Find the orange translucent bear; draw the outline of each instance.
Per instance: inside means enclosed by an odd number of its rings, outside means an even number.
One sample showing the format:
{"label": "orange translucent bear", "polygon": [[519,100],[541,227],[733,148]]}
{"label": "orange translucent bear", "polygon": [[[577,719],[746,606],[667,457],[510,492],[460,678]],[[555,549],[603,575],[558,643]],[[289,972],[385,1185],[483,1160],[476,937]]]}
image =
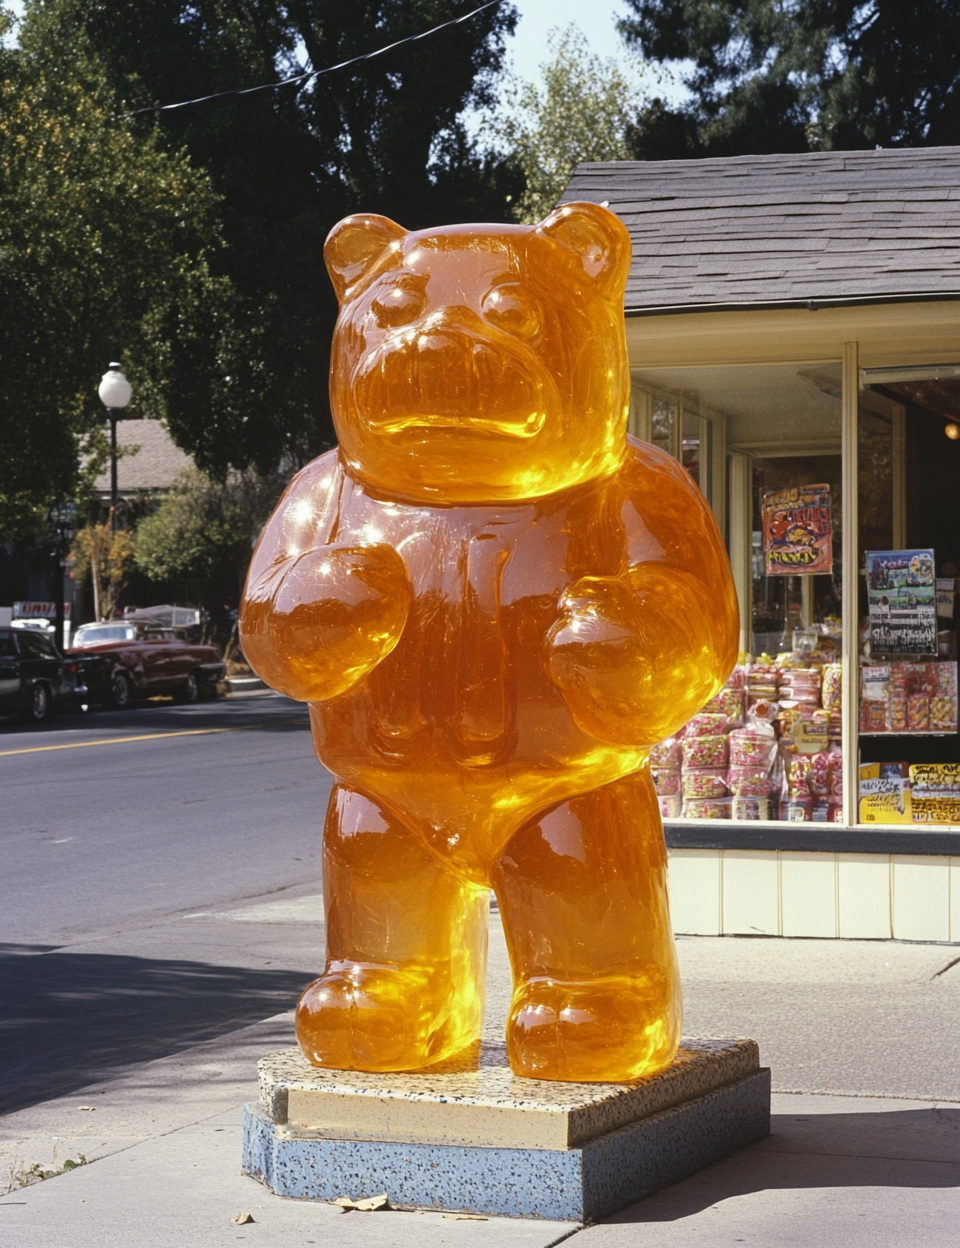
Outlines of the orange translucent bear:
{"label": "orange translucent bear", "polygon": [[629,383],[622,304],[631,240],[616,215],[584,202],[560,207],[537,226],[463,225],[411,233],[381,216],[348,217],[331,232],[324,254],[340,303],[329,386],[339,445],[297,474],[266,527],[252,560],[241,615],[243,652],[268,685],[309,705],[316,754],[336,778],[323,833],[327,963],[298,1003],[297,1036],[304,1054],[317,1066],[375,1071],[413,1071],[452,1058],[479,1039],[482,1019],[490,889],[497,895],[514,974],[506,1044],[515,1074],[558,1081],[630,1081],[667,1065],[678,1047],[683,1007],[668,909],[664,839],[648,762],[649,747],[676,730],[722,686],[736,658],[737,603],[723,543],[703,497],[678,462],[626,434]]}

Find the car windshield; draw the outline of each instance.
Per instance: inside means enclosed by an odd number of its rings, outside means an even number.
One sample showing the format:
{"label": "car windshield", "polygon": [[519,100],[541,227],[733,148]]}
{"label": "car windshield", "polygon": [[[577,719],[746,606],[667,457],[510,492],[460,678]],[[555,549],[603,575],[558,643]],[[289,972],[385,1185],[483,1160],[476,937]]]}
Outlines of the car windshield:
{"label": "car windshield", "polygon": [[119,641],[130,641],[136,639],[136,628],[128,625],[96,625],[94,626],[82,626],[78,629],[73,642],[74,647],[84,647]]}

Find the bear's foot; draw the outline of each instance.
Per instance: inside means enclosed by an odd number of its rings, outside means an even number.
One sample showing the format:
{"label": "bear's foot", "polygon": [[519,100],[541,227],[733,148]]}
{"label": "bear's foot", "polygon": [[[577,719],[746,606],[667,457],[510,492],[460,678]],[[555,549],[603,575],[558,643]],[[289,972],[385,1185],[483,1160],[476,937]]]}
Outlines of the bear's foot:
{"label": "bear's foot", "polygon": [[663,1069],[671,1062],[678,1048],[681,1028],[680,995],[669,978],[646,979],[614,975],[593,981],[567,981],[541,976],[519,984],[515,989],[507,1030],[508,1051],[513,1074],[530,1078],[579,1082],[630,1082]]}
{"label": "bear's foot", "polygon": [[455,1056],[478,1038],[482,1003],[478,997],[475,1009],[450,990],[448,977],[430,968],[333,962],[326,973],[309,985],[298,1002],[295,1033],[302,1052],[316,1066],[376,1072],[410,1071],[430,1067]]}

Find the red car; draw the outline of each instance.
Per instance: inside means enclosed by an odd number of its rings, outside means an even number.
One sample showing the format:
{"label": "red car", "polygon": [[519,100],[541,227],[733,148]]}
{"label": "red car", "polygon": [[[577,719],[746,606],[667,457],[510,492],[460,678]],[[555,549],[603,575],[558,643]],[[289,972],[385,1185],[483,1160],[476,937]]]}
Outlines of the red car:
{"label": "red car", "polygon": [[144,698],[159,694],[173,694],[179,701],[192,702],[204,692],[210,693],[224,675],[225,666],[215,646],[189,643],[178,638],[173,630],[119,620],[114,622],[85,624],[78,628],[67,653],[78,660],[91,702],[123,708],[134,698]]}

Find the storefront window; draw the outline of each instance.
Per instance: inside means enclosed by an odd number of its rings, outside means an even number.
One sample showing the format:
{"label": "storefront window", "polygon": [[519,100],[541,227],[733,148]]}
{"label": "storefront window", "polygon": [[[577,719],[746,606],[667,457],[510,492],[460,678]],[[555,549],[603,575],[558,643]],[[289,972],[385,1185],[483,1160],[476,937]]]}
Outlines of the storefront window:
{"label": "storefront window", "polygon": [[956,598],[960,533],[960,376],[960,368],[866,370],[859,421],[860,555],[863,577],[860,598],[859,818],[862,823],[906,824],[915,827],[960,823],[960,748],[957,733],[957,643]]}
{"label": "storefront window", "polygon": [[651,763],[666,818],[831,821],[839,820],[842,777],[840,697],[841,569],[841,414],[839,365],[824,365],[652,370],[636,379],[680,415],[681,439],[673,452],[708,497],[716,493],[713,434],[721,426],[731,458],[728,489],[729,543],[743,619],[745,650],[726,688],[676,737],[656,748]]}

